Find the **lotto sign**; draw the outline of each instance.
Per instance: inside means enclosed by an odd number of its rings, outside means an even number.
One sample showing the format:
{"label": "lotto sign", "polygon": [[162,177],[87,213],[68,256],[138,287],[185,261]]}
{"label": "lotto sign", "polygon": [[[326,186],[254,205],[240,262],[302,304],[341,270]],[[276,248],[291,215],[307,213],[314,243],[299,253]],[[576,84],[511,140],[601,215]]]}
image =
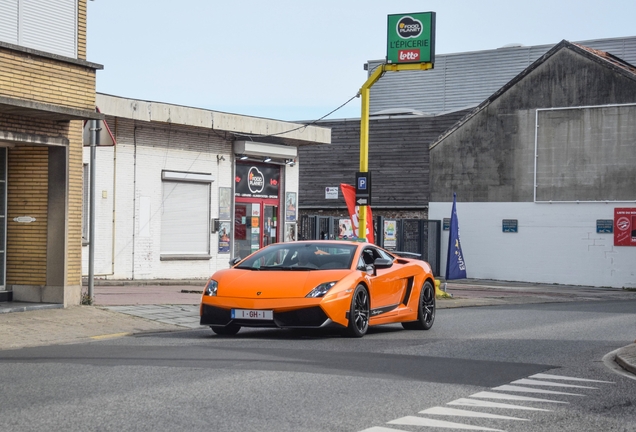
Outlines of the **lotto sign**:
{"label": "lotto sign", "polygon": [[412,63],[434,63],[435,43],[435,12],[391,15],[388,16],[387,41],[387,64]]}
{"label": "lotto sign", "polygon": [[614,246],[636,246],[636,208],[614,208]]}

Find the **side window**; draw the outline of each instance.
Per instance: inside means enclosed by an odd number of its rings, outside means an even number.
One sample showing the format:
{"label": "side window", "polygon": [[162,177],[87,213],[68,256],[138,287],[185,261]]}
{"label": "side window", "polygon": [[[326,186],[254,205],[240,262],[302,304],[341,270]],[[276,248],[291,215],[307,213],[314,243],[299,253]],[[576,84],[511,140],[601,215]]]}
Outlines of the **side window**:
{"label": "side window", "polygon": [[391,255],[382,250],[378,249],[377,252],[378,252],[380,257],[385,259],[389,259],[389,260],[393,261],[395,258]]}
{"label": "side window", "polygon": [[357,268],[359,270],[365,270],[366,268],[365,262],[362,256],[360,256],[358,261]]}

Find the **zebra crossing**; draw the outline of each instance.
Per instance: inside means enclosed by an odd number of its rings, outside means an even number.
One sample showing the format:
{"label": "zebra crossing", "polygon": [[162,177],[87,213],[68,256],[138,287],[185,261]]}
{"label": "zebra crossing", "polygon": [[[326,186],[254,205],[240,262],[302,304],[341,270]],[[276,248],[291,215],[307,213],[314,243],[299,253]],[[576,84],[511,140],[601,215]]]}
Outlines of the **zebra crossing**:
{"label": "zebra crossing", "polygon": [[[415,426],[424,428],[429,427],[462,430],[505,432],[505,429],[500,429],[501,421],[509,421],[512,428],[515,422],[525,422],[530,420],[523,417],[523,411],[552,412],[550,408],[539,408],[523,404],[538,402],[553,404],[555,406],[569,404],[569,402],[557,399],[563,396],[586,397],[584,392],[600,390],[600,386],[614,383],[610,381],[604,381],[540,373],[525,378],[513,381],[508,384],[491,388],[492,391],[482,391],[471,395],[467,398],[460,398],[447,403],[446,406],[438,406],[422,410],[415,415],[411,415],[388,421],[386,426],[376,426],[365,429],[359,432],[408,432],[391,426]],[[478,426],[461,422],[462,418],[474,418],[488,420],[498,420],[497,427]],[[502,414],[493,414],[489,412],[477,411],[481,408],[505,410]],[[540,396],[545,395],[556,399],[546,399]],[[452,416],[452,421],[443,419]]]}

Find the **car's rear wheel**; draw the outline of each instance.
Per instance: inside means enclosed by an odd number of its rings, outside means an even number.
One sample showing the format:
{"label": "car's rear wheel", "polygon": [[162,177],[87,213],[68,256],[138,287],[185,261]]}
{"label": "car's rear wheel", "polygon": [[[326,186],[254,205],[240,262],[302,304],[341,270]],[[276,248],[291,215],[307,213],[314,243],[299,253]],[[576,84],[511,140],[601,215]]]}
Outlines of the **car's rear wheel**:
{"label": "car's rear wheel", "polygon": [[226,326],[211,326],[212,331],[216,334],[219,335],[233,335],[237,334],[240,330],[241,326],[234,324],[230,324]]}
{"label": "car's rear wheel", "polygon": [[365,287],[359,284],[353,292],[349,314],[349,323],[346,331],[346,335],[352,337],[361,337],[365,335],[368,329],[370,310],[370,302],[368,293]]}
{"label": "car's rear wheel", "polygon": [[401,323],[404,329],[411,330],[429,330],[433,325],[435,317],[436,301],[434,288],[430,281],[426,281],[421,289],[418,304],[418,318],[416,321],[406,322]]}

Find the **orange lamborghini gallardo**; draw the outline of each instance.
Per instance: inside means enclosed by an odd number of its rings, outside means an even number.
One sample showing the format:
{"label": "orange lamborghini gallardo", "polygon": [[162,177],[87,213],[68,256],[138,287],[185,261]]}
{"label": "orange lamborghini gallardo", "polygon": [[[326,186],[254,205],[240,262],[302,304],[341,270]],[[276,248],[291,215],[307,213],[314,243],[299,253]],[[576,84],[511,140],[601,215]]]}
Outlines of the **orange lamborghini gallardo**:
{"label": "orange lamborghini gallardo", "polygon": [[243,327],[264,327],[302,329],[333,327],[341,329],[344,334],[353,337],[363,337],[370,326],[400,322],[405,329],[429,330],[435,319],[435,300],[434,277],[428,262],[400,257],[372,244],[347,241],[301,241],[273,244],[257,251],[227,269],[218,271],[209,279],[203,292],[200,310],[200,324],[209,326],[218,335],[234,335]]}

